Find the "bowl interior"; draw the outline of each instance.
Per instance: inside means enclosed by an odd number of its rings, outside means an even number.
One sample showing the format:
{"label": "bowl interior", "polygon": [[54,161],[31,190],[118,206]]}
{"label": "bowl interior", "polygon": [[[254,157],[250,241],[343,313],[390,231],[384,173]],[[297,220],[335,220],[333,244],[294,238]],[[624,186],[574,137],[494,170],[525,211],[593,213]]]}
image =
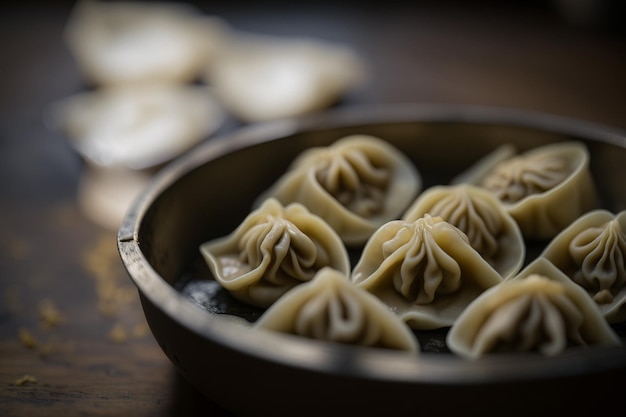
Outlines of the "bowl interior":
{"label": "bowl interior", "polygon": [[[306,148],[327,145],[340,138],[352,134],[370,134],[387,140],[408,156],[419,170],[424,182],[423,189],[436,185],[445,184],[483,156],[505,142],[514,144],[520,152],[552,142],[576,140],[584,142],[590,150],[590,165],[604,208],[615,211],[626,208],[626,191],[620,180],[626,155],[626,148],[603,140],[570,131],[546,130],[540,125],[536,126],[508,124],[465,121],[439,121],[417,120],[373,123],[357,123],[346,126],[311,126],[298,127],[296,132],[273,136],[268,130],[243,132],[240,136],[224,138],[222,143],[215,143],[198,151],[197,158],[190,164],[184,164],[170,176],[179,176],[156,196],[143,217],[138,231],[142,252],[155,271],[171,285],[175,285],[190,274],[197,274],[199,254],[198,246],[207,240],[225,235],[233,231],[250,211],[254,199],[284,173],[293,159]],[[523,121],[530,125],[531,119]],[[529,256],[534,254],[532,246]]]}
{"label": "bowl interior", "polygon": [[[138,200],[127,216],[118,236],[121,256],[144,301],[171,319],[175,310],[171,305],[181,303],[193,305],[195,321],[198,311],[207,317],[217,313],[230,313],[254,322],[263,311],[236,301],[214,281],[199,251],[199,245],[208,240],[226,235],[236,228],[250,211],[255,198],[285,172],[292,160],[305,149],[329,144],[342,137],[353,134],[369,134],[387,140],[411,159],[423,177],[423,188],[447,183],[483,156],[505,143],[514,144],[520,152],[549,143],[575,140],[585,142],[590,152],[590,167],[604,208],[616,212],[626,208],[626,189],[621,183],[626,157],[625,137],[621,132],[566,119],[509,110],[473,108],[436,108],[416,106],[403,106],[378,109],[339,111],[298,119],[245,128],[202,146],[164,169]],[[444,342],[447,329],[417,334],[423,351],[439,354],[448,352]],[[173,318],[176,326],[193,328],[201,341],[215,337],[181,315]],[[529,245],[527,260],[534,258],[547,242],[536,242]],[[162,283],[178,295],[175,300],[170,293],[158,297],[153,293]],[[518,365],[508,363],[507,370],[517,369],[528,378],[521,360]],[[158,341],[165,344],[156,330],[158,326],[147,318]],[[615,326],[623,340],[626,334],[624,326]],[[477,375],[482,378],[491,365],[487,364]],[[623,350],[620,354],[623,370],[626,362]],[[476,371],[474,363],[463,372]],[[538,368],[545,369],[542,362],[538,362]],[[576,369],[586,373],[585,366]],[[454,367],[464,361],[454,361]],[[601,359],[589,363],[598,364]]]}

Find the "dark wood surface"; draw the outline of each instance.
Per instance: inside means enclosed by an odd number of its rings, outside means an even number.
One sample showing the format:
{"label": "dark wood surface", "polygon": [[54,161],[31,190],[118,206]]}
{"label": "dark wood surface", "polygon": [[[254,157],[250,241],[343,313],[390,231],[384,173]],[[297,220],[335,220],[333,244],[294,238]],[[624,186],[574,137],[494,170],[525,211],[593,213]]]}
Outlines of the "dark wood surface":
{"label": "dark wood surface", "polygon": [[[45,127],[41,118],[49,103],[84,89],[85,85],[62,40],[62,31],[72,3],[68,2],[23,3],[0,8],[0,416],[226,416],[230,414],[204,397],[179,377],[148,331],[136,292],[122,266],[115,245],[116,232],[95,224],[82,213],[75,198],[83,164],[63,137]],[[315,6],[305,3],[256,5],[199,3],[204,13],[220,15],[238,29],[281,35],[305,35],[348,43],[364,56],[370,67],[371,78],[367,85],[349,94],[340,105],[359,103],[430,102],[496,105],[541,111],[626,129],[626,38],[616,25],[576,24],[555,11],[550,2],[467,2],[460,5],[444,1],[371,9],[360,6]]]}

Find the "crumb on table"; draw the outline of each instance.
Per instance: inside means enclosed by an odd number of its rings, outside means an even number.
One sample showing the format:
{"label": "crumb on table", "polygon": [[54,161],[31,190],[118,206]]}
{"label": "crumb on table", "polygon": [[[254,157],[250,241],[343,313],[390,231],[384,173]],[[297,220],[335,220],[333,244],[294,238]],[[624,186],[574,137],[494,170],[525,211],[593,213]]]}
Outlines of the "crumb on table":
{"label": "crumb on table", "polygon": [[49,299],[45,299],[40,302],[39,307],[39,314],[44,326],[48,328],[56,327],[62,323],[64,319],[63,315],[53,302],[53,301]]}
{"label": "crumb on table", "polygon": [[115,325],[114,326],[109,333],[109,339],[117,343],[121,343],[125,342],[128,338],[128,335],[126,329],[119,323]]}
{"label": "crumb on table", "polygon": [[14,385],[17,386],[22,386],[30,383],[35,384],[39,381],[33,376],[29,374],[25,374],[14,381]]}
{"label": "crumb on table", "polygon": [[36,348],[39,344],[39,342],[38,341],[28,329],[24,327],[21,327],[18,331],[18,335],[21,342],[25,347],[32,349]]}

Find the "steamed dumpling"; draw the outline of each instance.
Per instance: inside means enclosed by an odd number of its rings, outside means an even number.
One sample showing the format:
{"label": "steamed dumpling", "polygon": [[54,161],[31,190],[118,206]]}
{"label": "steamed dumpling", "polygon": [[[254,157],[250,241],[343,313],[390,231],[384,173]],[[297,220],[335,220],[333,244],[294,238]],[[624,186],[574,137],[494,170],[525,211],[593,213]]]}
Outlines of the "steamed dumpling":
{"label": "steamed dumpling", "polygon": [[471,246],[481,254],[504,278],[516,274],[522,267],[526,254],[524,239],[516,222],[503,205],[493,194],[479,187],[468,184],[461,184],[449,186],[436,186],[422,192],[404,215],[402,219],[411,222],[427,214],[440,217],[457,227],[468,236]]}
{"label": "steamed dumpling", "polygon": [[347,92],[355,89],[363,84],[367,78],[367,68],[363,58],[347,45],[308,38],[284,37],[230,30],[223,45],[207,67],[204,77],[207,83],[214,86],[219,99],[229,111],[239,119],[249,123],[266,121],[281,118],[299,116],[326,108],[333,104]]}
{"label": "steamed dumpling", "polygon": [[75,4],[63,36],[69,49],[86,78],[96,85],[105,86],[140,83],[183,83],[196,80],[221,46],[226,25],[219,17],[204,16],[193,5],[171,1],[159,2],[123,1],[115,2],[95,0],[80,0]]}
{"label": "steamed dumpling", "polygon": [[383,301],[414,329],[425,330],[451,326],[468,304],[486,289],[502,282],[502,276],[471,246],[467,237],[461,230],[440,218],[427,215],[413,222],[398,220],[388,222],[377,230],[367,243],[358,262],[352,271],[352,281],[375,295]]}
{"label": "steamed dumpling", "polygon": [[350,282],[348,275],[331,268],[327,267],[320,270],[311,281],[291,290],[275,303],[259,318],[254,327],[326,341],[345,344],[401,350],[418,353],[419,347],[417,340],[409,328],[378,299],[366,291]]}
{"label": "steamed dumpling", "polygon": [[249,214],[239,226],[230,235],[206,242],[200,246],[200,250],[216,280],[240,301],[263,308],[268,307],[281,296],[296,285],[311,280],[319,269],[328,266],[347,274],[351,268],[346,248],[332,228],[321,218],[312,214],[302,205],[295,203],[283,207],[277,200],[269,198],[256,210]]}
{"label": "steamed dumpling", "polygon": [[498,149],[453,181],[455,184],[467,182],[487,189],[499,198],[519,225],[524,236],[529,239],[551,239],[573,221],[584,213],[597,207],[597,198],[594,184],[589,167],[589,152],[582,142],[564,142],[550,144],[535,148],[521,154],[515,154],[515,149],[509,145],[505,145]]}
{"label": "steamed dumpling", "polygon": [[375,230],[386,222],[399,217],[414,199],[421,189],[422,183],[420,174],[409,159],[387,142],[374,136],[362,135],[351,135],[343,138],[326,147],[317,147],[306,150],[297,157],[285,174],[256,201],[262,201],[270,195],[285,204],[296,202],[302,203],[312,212],[322,217],[334,228],[347,246],[362,246]]}
{"label": "steamed dumpling", "polygon": [[604,345],[621,345],[620,339],[604,319],[592,299],[578,286],[574,284],[559,270],[547,260],[539,258],[528,266],[517,275],[486,291],[472,302],[461,315],[449,331],[446,341],[448,346],[453,353],[469,358],[478,358],[485,355],[500,352],[535,352],[547,356],[558,355],[570,346]]}
{"label": "steamed dumpling", "polygon": [[615,215],[606,210],[596,210],[583,215],[552,240],[541,255],[555,265],[580,286],[585,289],[598,305],[606,319],[612,323],[626,320],[626,310],[624,306],[626,302],[626,211],[622,211]]}
{"label": "steamed dumpling", "polygon": [[212,134],[223,124],[226,115],[210,88],[204,86],[163,83],[147,84],[103,87],[96,90],[77,93],[52,104],[48,116],[50,126],[66,134],[77,151],[89,161],[99,166],[122,167],[138,170],[156,166],[174,158],[198,144]]}

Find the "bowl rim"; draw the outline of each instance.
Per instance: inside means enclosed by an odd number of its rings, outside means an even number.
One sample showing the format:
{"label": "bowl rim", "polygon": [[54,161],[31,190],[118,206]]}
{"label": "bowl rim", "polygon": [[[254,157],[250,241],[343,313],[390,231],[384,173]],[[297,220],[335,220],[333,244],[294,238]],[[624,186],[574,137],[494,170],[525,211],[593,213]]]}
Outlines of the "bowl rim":
{"label": "bowl rim", "polygon": [[151,266],[141,251],[138,233],[145,215],[156,198],[180,178],[196,168],[221,156],[255,144],[272,141],[301,132],[362,125],[422,122],[486,123],[537,129],[559,134],[570,135],[626,148],[626,131],[604,125],[546,113],[512,108],[471,105],[404,103],[373,105],[351,105],[304,116],[245,125],[206,142],[162,168],[129,207],[117,234],[117,246],[123,265],[141,295],[177,323],[200,337],[243,354],[284,366],[345,377],[350,377],[419,384],[478,384],[527,381],[539,378],[557,378],[603,372],[619,369],[626,371],[626,350],[623,346],[568,349],[559,355],[549,358],[526,354],[511,354],[489,355],[473,361],[450,354],[422,353],[418,355],[380,349],[338,345],[265,331],[252,331],[248,328],[209,314],[196,306],[162,278]]}

